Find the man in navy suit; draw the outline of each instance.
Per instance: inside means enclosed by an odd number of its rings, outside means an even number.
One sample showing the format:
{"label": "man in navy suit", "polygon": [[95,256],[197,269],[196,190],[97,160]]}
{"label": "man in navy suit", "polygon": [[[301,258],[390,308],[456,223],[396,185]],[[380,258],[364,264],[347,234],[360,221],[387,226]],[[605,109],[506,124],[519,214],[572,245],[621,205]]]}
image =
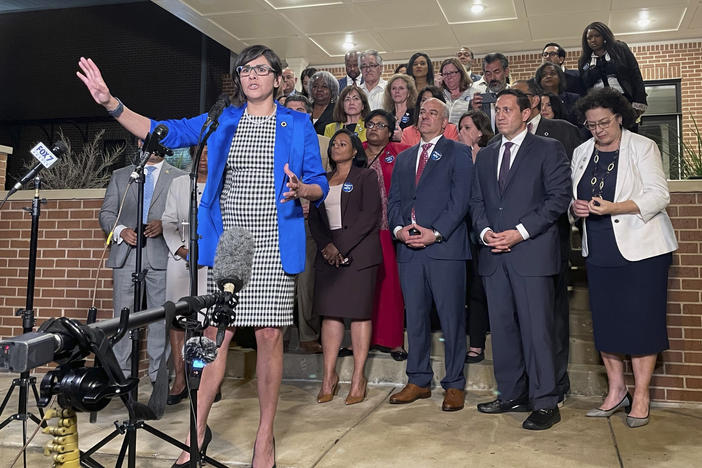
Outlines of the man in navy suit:
{"label": "man in navy suit", "polygon": [[418,123],[422,142],[398,154],[388,198],[388,215],[389,225],[398,241],[397,258],[401,285],[406,308],[408,341],[409,345],[407,367],[408,383],[402,391],[391,396],[390,404],[410,403],[420,398],[430,398],[433,374],[430,360],[431,342],[430,314],[433,300],[436,306],[444,337],[446,374],[440,383],[446,391],[442,407],[443,411],[455,411],[464,408],[465,393],[464,359],[466,351],[464,303],[465,299],[466,277],[465,263],[470,257],[467,227],[464,221],[469,208],[472,176],[472,160],[469,146],[442,137],[450,114],[445,104],[432,97],[421,106]]}
{"label": "man in navy suit", "polygon": [[[566,396],[570,389],[570,383],[568,373],[569,349],[569,313],[568,280],[571,226],[566,213],[559,217],[557,222],[559,233],[561,252],[561,265],[556,280],[555,287],[554,346],[557,388],[559,396],[559,403],[564,402]],[[569,161],[572,160],[573,150],[582,143],[578,128],[569,122],[564,120],[543,118],[540,113],[540,106],[541,100],[534,79],[517,81],[512,87],[523,92],[529,97],[531,112],[527,125],[529,132],[535,135],[552,138],[562,143]]]}
{"label": "man in navy suit", "polygon": [[560,420],[555,374],[553,333],[554,311],[554,276],[559,272],[561,255],[556,221],[569,207],[571,188],[570,169],[563,145],[555,140],[533,135],[527,131],[526,123],[530,116],[530,99],[520,90],[507,89],[499,93],[496,104],[496,124],[502,137],[482,150],[476,164],[471,203],[473,226],[483,244],[480,249],[479,273],[484,280],[491,326],[494,368],[499,394],[496,400],[478,405],[478,410],[485,413],[534,410],[523,424],[524,429],[540,430],[549,428]]}

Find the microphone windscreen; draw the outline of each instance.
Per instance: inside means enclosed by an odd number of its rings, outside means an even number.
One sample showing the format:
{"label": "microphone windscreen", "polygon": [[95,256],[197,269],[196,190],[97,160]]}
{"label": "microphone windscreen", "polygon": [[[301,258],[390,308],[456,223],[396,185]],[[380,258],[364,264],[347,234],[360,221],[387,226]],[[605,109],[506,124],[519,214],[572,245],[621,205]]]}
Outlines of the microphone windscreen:
{"label": "microphone windscreen", "polygon": [[217,355],[217,347],[214,341],[204,336],[196,336],[188,339],[184,345],[183,356],[186,362],[200,361],[206,365],[214,361]]}
{"label": "microphone windscreen", "polygon": [[254,240],[251,234],[248,230],[242,228],[234,227],[234,228],[224,231],[220,237],[215,256],[213,270],[213,278],[219,284],[223,281],[231,282],[235,284],[235,288],[238,293],[250,280],[255,245]]}
{"label": "microphone windscreen", "polygon": [[53,154],[57,157],[61,157],[66,153],[70,150],[69,149],[65,142],[58,140],[60,141],[57,141],[53,144],[51,150]]}

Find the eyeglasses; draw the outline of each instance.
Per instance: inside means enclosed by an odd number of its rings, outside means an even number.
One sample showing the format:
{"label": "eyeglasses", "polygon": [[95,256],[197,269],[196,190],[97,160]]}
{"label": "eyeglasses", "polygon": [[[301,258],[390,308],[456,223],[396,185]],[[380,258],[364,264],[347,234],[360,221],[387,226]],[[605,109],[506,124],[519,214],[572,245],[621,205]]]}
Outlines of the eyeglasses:
{"label": "eyeglasses", "polygon": [[602,120],[598,122],[584,122],[584,126],[590,131],[594,131],[598,128],[601,129],[605,129],[610,126],[610,125],[615,119],[613,118],[609,118],[611,119]]}
{"label": "eyeglasses", "polygon": [[361,65],[360,68],[362,70],[367,70],[371,68],[376,68],[380,66],[379,64],[363,64],[365,65]]}
{"label": "eyeglasses", "polygon": [[266,76],[275,70],[269,66],[263,65],[255,65],[257,66],[243,65],[245,66],[240,66],[236,68],[238,74],[243,77],[247,77],[253,72],[258,76]]}
{"label": "eyeglasses", "polygon": [[558,52],[553,52],[554,51],[550,52],[543,52],[542,55],[544,57],[556,57],[559,55]]}
{"label": "eyeglasses", "polygon": [[389,125],[379,122],[367,122],[366,125],[366,129],[372,129],[377,128],[381,130],[387,128],[389,128]]}
{"label": "eyeglasses", "polygon": [[461,73],[458,71],[446,71],[448,72],[443,72],[440,74],[444,77],[450,77]]}

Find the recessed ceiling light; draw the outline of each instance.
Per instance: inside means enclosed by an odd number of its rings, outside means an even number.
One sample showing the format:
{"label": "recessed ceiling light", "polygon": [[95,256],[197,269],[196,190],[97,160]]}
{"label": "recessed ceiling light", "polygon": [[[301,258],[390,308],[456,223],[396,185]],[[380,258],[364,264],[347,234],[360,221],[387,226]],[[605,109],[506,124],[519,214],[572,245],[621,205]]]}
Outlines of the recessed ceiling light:
{"label": "recessed ceiling light", "polygon": [[651,20],[649,18],[645,18],[641,17],[637,22],[638,26],[642,28],[644,28],[650,25],[651,24]]}
{"label": "recessed ceiling light", "polygon": [[485,8],[485,6],[479,3],[476,3],[472,5],[470,9],[473,14],[479,14],[483,12]]}
{"label": "recessed ceiling light", "polygon": [[356,44],[347,39],[342,46],[344,50],[348,51],[354,48]]}

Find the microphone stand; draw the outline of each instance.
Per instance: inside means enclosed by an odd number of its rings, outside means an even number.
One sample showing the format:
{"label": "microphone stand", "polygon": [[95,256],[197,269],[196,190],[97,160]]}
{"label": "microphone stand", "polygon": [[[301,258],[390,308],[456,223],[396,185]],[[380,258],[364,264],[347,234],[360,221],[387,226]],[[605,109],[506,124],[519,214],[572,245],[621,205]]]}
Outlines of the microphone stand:
{"label": "microphone stand", "polygon": [[[19,400],[17,413],[9,416],[0,424],[0,430],[14,420],[22,420],[22,432],[23,448],[27,444],[27,420],[30,419],[42,427],[46,427],[46,423],[42,421],[44,417],[44,412],[38,404],[40,398],[36,385],[36,379],[28,370],[20,373],[20,378],[14,379],[0,406],[0,415],[3,412],[15,388],[19,387]],[[35,323],[35,319],[33,307],[38,235],[38,229],[42,203],[46,203],[45,199],[39,199],[41,179],[38,174],[34,179],[34,186],[35,192],[31,208],[24,208],[25,211],[31,211],[32,220],[27,281],[26,302],[25,309],[20,309],[14,314],[22,317],[23,333],[28,333],[32,331]],[[27,411],[27,400],[28,392],[30,385],[36,401],[41,420],[35,415]],[[26,449],[23,449],[23,458],[24,468],[27,468]]]}
{"label": "microphone stand", "polygon": [[[193,158],[190,176],[189,236],[189,255],[188,264],[190,275],[190,296],[198,296],[198,261],[199,257],[198,244],[199,237],[197,233],[198,217],[197,183],[198,171],[202,153],[209,137],[217,129],[219,124],[218,120],[214,120],[208,128],[203,138],[201,139]],[[190,467],[197,468],[200,458],[198,441],[197,426],[198,391],[204,366],[197,364],[189,359],[185,362],[186,368],[190,401],[190,449]],[[192,337],[201,335],[202,329],[198,325],[197,314],[194,320],[186,321],[185,342]],[[225,466],[209,460],[214,466],[223,467]]]}

